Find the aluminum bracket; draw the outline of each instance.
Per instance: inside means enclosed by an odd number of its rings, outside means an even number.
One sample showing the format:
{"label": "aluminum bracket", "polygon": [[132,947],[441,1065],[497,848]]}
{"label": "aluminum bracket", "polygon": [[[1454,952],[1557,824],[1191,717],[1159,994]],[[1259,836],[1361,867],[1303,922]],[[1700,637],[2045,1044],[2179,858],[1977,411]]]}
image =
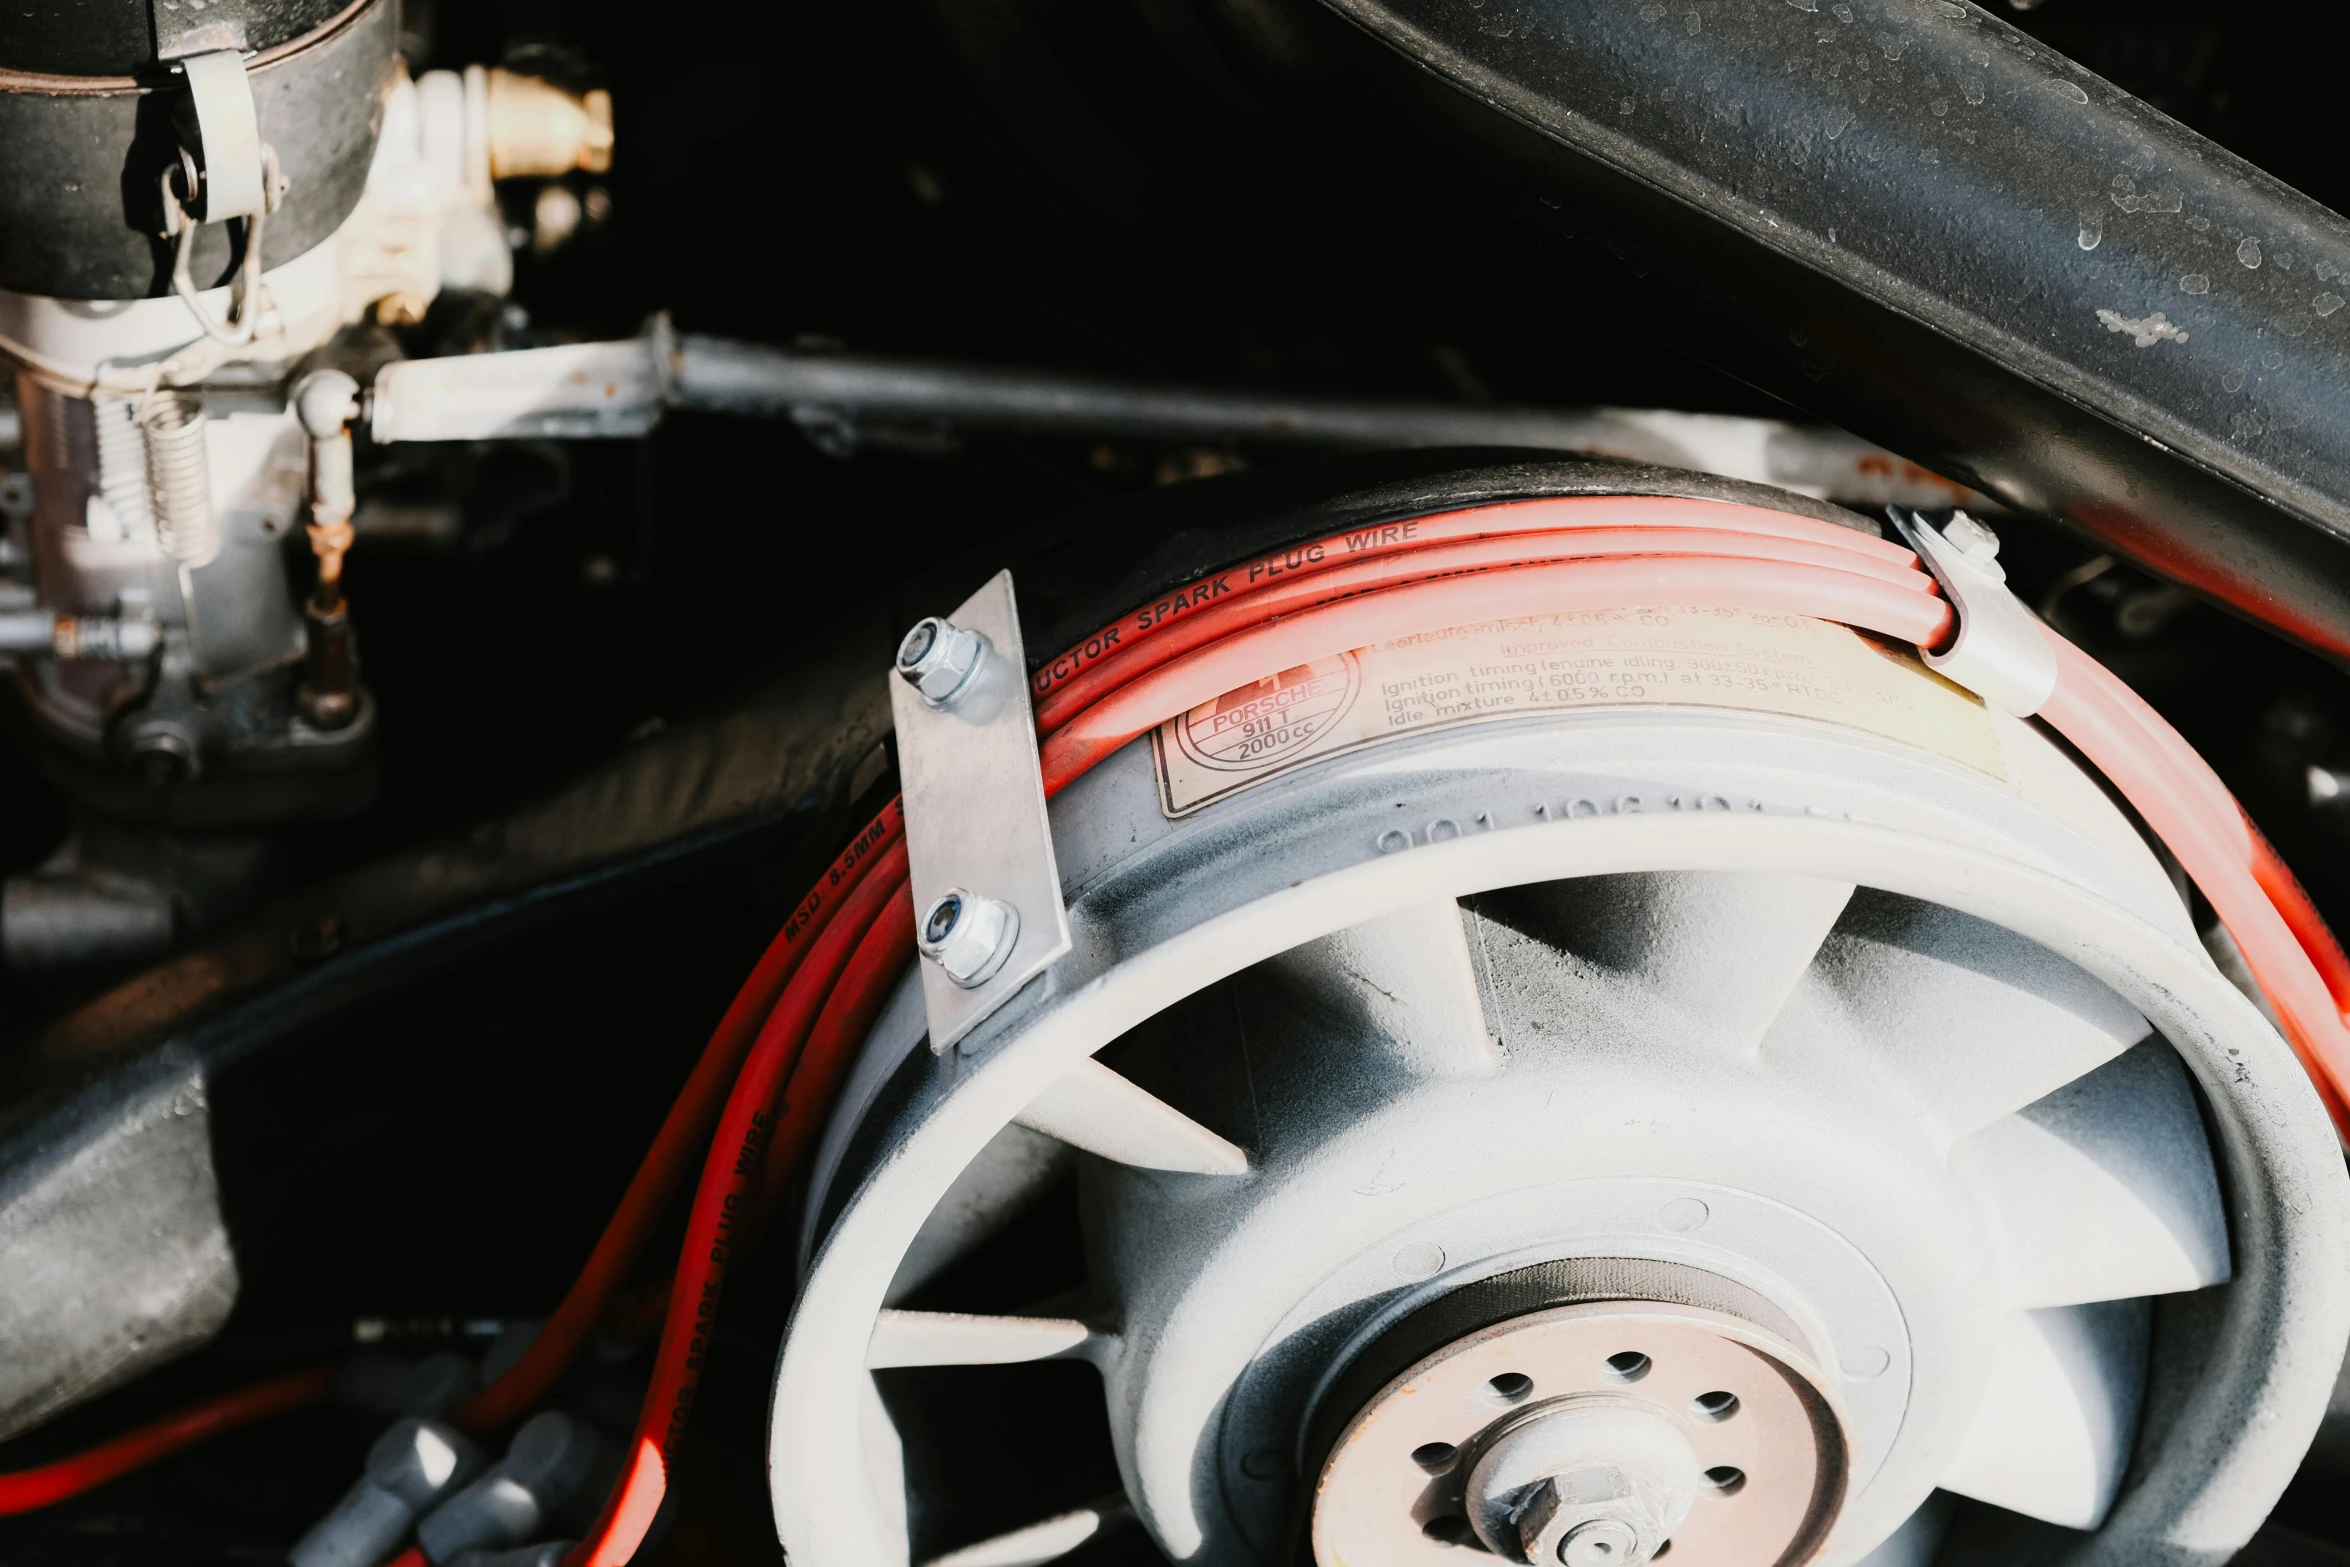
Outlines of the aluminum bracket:
{"label": "aluminum bracket", "polygon": [[986,646],[979,663],[947,702],[935,705],[894,670],[890,679],[914,906],[918,920],[947,892],[958,891],[1009,905],[1018,915],[1011,950],[984,980],[961,986],[930,956],[919,960],[932,1049],[944,1053],[1072,948],[1073,943],[1051,837],[1012,576],[1000,573],[947,617],[955,627],[979,634]]}
{"label": "aluminum bracket", "polygon": [[2019,718],[2035,715],[2054,693],[2059,673],[2056,654],[2037,616],[2007,587],[2004,569],[1996,562],[1997,540],[1990,530],[1962,512],[1954,514],[1947,535],[1919,515],[1888,508],[1893,523],[1939,584],[1955,611],[1958,630],[1943,650],[1918,650],[1928,668],[1979,696],[1989,705]]}

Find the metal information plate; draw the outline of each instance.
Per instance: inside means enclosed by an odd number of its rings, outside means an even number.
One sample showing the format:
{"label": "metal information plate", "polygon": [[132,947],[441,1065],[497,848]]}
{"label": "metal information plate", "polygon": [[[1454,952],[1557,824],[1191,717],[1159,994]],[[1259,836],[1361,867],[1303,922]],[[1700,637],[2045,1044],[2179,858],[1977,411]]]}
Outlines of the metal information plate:
{"label": "metal information plate", "polygon": [[1152,734],[1163,812],[1174,818],[1308,762],[1410,732],[1568,710],[1695,707],[1775,714],[1844,724],[1950,757],[1999,778],[2006,775],[2002,753],[1980,699],[1927,670],[1907,649],[1866,638],[1848,628],[1795,615],[1715,608],[1652,607],[1550,614],[1474,624],[1382,642],[1285,670],[1170,719]]}
{"label": "metal information plate", "polygon": [[957,890],[1010,905],[1019,915],[1013,949],[990,977],[969,988],[957,985],[934,960],[919,959],[933,1050],[944,1052],[1073,947],[1050,831],[1012,578],[1008,571],[999,574],[946,618],[986,639],[981,662],[947,705],[933,706],[894,672],[890,680],[914,905],[918,920],[946,892]]}

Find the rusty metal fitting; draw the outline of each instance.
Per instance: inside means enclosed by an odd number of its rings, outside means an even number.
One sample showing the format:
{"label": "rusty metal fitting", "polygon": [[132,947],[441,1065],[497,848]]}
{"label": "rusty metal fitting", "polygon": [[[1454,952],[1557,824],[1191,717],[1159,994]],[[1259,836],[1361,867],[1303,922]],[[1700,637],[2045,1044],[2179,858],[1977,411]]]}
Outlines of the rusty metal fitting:
{"label": "rusty metal fitting", "polygon": [[133,661],[150,657],[159,643],[159,629],[152,620],[133,618],[94,618],[57,615],[49,629],[50,652],[57,660],[102,659]]}
{"label": "rusty metal fitting", "polygon": [[355,529],[348,520],[329,523],[313,523],[306,531],[319,567],[319,586],[322,597],[339,602],[341,576],[344,559],[355,540]]}
{"label": "rusty metal fitting", "polygon": [[351,376],[336,370],[319,370],[303,377],[294,390],[293,407],[310,443],[309,477],[311,522],[306,531],[319,564],[318,604],[330,610],[339,606],[341,565],[356,536],[350,521],[356,506],[350,425],[360,414],[359,385]]}
{"label": "rusty metal fitting", "polygon": [[347,608],[338,601],[327,605],[315,598],[305,611],[308,645],[303,680],[296,693],[297,710],[304,721],[315,729],[332,731],[347,727],[358,716],[358,700],[354,652]]}

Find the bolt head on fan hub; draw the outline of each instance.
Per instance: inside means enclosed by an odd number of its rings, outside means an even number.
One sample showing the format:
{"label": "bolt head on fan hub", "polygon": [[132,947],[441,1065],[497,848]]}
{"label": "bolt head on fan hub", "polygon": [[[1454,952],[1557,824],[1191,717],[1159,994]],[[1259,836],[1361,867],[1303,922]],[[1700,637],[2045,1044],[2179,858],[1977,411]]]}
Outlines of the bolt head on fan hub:
{"label": "bolt head on fan hub", "polygon": [[1653,1551],[1642,1551],[1637,1530],[1622,1519],[1594,1517],[1561,1536],[1556,1550],[1542,1552],[1535,1559],[1546,1560],[1554,1557],[1568,1567],[1614,1567],[1620,1563],[1648,1561],[1653,1558]]}
{"label": "bolt head on fan hub", "polygon": [[1546,1567],[1635,1567],[1671,1550],[1674,1567],[1759,1567],[1803,1557],[1824,1538],[1843,1498],[1845,1438],[1826,1385],[1798,1346],[1727,1313],[1665,1302],[1623,1301],[1563,1307],[1513,1317],[1445,1344],[1389,1383],[1353,1417],[1323,1467],[1312,1522],[1317,1563],[1440,1561],[1455,1546],[1476,1543],[1503,1559]]}
{"label": "bolt head on fan hub", "polygon": [[1688,1513],[1701,1482],[1696,1451],[1666,1411],[1639,1400],[1609,1395],[1581,1395],[1538,1405],[1485,1441],[1465,1489],[1472,1528],[1504,1523],[1508,1533],[1485,1541],[1489,1549],[1534,1563],[1563,1562],[1572,1567],[1617,1567],[1649,1561]]}

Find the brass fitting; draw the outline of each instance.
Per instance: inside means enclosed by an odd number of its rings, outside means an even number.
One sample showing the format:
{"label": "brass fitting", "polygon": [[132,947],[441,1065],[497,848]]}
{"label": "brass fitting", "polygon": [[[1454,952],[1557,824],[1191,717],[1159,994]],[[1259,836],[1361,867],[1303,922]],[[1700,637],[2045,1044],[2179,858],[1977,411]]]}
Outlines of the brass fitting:
{"label": "brass fitting", "polygon": [[608,92],[598,89],[577,96],[545,81],[500,69],[487,71],[486,118],[489,171],[493,180],[522,176],[555,177],[577,169],[598,174],[610,168],[614,138],[612,101]]}

